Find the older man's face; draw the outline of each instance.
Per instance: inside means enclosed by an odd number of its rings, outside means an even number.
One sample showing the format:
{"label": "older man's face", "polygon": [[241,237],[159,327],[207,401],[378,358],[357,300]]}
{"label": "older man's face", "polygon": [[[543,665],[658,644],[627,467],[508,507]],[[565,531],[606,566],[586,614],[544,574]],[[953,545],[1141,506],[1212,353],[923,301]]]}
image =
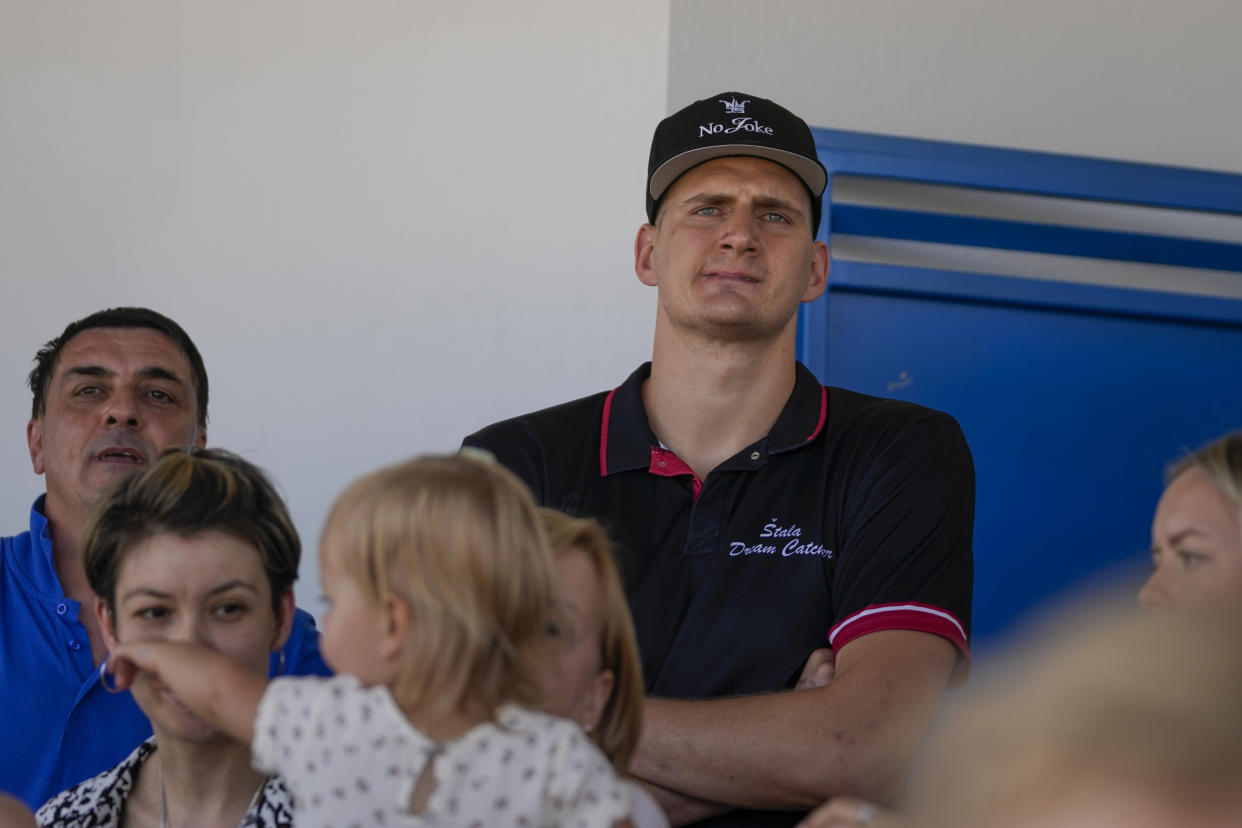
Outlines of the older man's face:
{"label": "older man's face", "polygon": [[173,340],[150,328],[95,328],[78,333],[64,346],[47,389],[43,413],[27,425],[28,444],[34,472],[46,476],[47,499],[44,510],[50,515],[84,515],[122,478],[145,467],[167,448],[205,444],[206,431],[198,426],[196,392],[187,356]]}

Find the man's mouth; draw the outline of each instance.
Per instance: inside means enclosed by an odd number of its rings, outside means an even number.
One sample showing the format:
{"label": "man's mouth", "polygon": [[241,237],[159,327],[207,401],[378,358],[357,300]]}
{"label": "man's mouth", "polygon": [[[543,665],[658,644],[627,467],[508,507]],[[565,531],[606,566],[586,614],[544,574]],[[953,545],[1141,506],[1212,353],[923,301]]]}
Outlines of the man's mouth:
{"label": "man's mouth", "polygon": [[101,452],[97,456],[97,460],[108,463],[127,464],[139,465],[145,462],[144,458],[137,452],[131,449],[123,448],[108,448]]}
{"label": "man's mouth", "polygon": [[715,271],[705,274],[709,279],[718,280],[739,282],[753,284],[759,283],[760,279],[747,273],[741,272],[719,271]]}

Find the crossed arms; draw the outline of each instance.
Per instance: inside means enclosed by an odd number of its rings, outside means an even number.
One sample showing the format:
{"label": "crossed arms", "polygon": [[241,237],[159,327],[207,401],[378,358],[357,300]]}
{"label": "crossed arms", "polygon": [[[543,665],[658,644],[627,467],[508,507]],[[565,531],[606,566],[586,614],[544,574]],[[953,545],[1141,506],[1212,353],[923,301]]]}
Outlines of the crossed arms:
{"label": "crossed arms", "polygon": [[674,824],[683,824],[737,807],[772,809],[809,809],[840,792],[888,804],[900,793],[907,770],[925,734],[955,664],[956,648],[948,640],[929,633],[890,629],[864,635],[845,645],[836,655],[835,675],[827,686],[734,698],[694,701],[649,698],[644,709],[643,737],[630,771],[648,784]]}

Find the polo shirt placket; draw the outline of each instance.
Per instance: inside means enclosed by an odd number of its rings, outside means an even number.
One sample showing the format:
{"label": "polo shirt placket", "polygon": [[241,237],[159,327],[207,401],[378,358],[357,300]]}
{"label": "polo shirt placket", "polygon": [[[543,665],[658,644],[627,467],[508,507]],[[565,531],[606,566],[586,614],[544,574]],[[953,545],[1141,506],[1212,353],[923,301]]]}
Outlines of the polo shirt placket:
{"label": "polo shirt placket", "polygon": [[150,725],[128,693],[111,695],[100,689],[85,627],[78,619],[81,605],[65,596],[53,564],[52,545],[40,497],[31,508],[29,532],[0,539],[0,707],[5,717],[5,740],[13,749],[0,752],[0,789],[13,793],[35,808],[59,791],[123,759],[138,742],[150,735]]}

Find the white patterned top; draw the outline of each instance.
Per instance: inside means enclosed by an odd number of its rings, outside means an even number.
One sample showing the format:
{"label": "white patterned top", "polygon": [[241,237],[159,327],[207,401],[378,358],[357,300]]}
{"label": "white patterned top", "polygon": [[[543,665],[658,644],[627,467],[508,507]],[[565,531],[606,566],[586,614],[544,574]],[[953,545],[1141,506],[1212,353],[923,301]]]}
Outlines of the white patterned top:
{"label": "white patterned top", "polygon": [[[356,826],[497,826],[606,828],[629,816],[629,792],[606,757],[573,722],[512,705],[499,707],[494,721],[479,724],[455,740],[436,743],[411,726],[385,687],[364,688],[354,676],[308,677],[278,679],[272,682],[259,705],[252,751],[255,768],[280,773],[293,796],[298,828],[352,828]],[[424,811],[412,815],[408,806],[416,783],[429,761],[435,784]]]}

